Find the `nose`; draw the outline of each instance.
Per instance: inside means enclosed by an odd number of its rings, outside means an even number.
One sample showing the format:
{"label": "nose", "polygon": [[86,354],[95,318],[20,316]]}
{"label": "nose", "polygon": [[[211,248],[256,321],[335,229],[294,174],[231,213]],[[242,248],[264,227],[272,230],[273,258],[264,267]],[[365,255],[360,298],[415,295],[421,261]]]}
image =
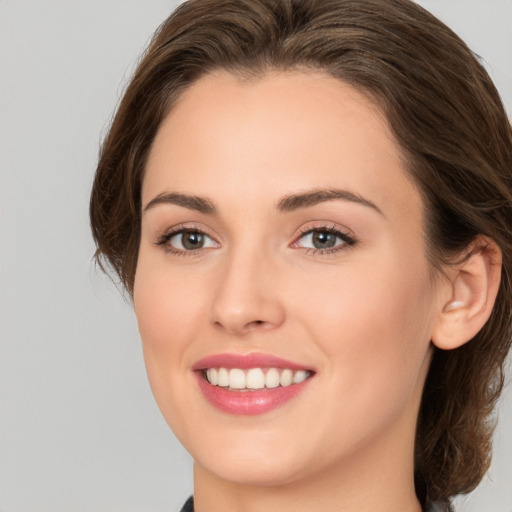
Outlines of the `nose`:
{"label": "nose", "polygon": [[232,335],[242,336],[250,332],[272,330],[282,325],[285,319],[285,310],[280,295],[278,270],[267,260],[259,254],[250,254],[241,252],[225,261],[223,269],[217,276],[217,287],[212,306],[212,322],[216,328]]}

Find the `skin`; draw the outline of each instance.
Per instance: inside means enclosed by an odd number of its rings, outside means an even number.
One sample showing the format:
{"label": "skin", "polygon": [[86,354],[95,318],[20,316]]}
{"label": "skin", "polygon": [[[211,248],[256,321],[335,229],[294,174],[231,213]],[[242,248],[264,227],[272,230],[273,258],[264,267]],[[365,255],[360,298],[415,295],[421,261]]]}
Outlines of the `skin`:
{"label": "skin", "polygon": [[[413,484],[414,434],[420,399],[431,356],[431,340],[454,289],[450,281],[431,279],[422,226],[423,206],[420,195],[407,176],[399,150],[381,113],[368,99],[349,86],[317,72],[274,73],[246,83],[222,71],[202,78],[186,91],[161,125],[151,152],[143,184],[141,241],[134,291],[134,302],[150,383],[157,402],[167,422],[194,459],[195,502],[197,512],[236,511],[420,511]],[[238,416],[219,411],[205,400],[190,367],[202,357],[225,352],[240,354],[264,352],[315,368],[316,373],[302,393],[276,410],[255,416]],[[346,190],[372,203],[375,207],[344,199],[333,199],[283,213],[275,208],[283,197],[316,189]],[[170,244],[157,244],[168,231],[185,226],[208,234],[206,248],[169,253]],[[303,231],[333,227],[357,239],[353,246],[337,241],[338,252],[315,251]],[[164,201],[145,208],[156,196],[175,192],[209,199],[219,212],[214,215]]]}

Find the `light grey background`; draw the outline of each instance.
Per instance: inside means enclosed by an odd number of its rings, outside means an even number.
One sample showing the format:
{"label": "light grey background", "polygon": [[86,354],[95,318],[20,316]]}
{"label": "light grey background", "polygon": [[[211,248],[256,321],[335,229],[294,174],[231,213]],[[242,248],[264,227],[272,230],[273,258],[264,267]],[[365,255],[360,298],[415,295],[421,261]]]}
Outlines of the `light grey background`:
{"label": "light grey background", "polygon": [[[159,0],[0,0],[1,83],[0,168],[0,512],[158,512],[178,510],[192,489],[190,459],[170,432],[156,408],[146,380],[136,326],[131,307],[91,263],[93,248],[88,229],[88,198],[100,140],[135,62],[153,31],[179,2]],[[424,0],[420,2],[452,26],[484,60],[512,114],[512,0]],[[481,487],[458,505],[458,512],[512,512],[512,394],[510,386],[500,405],[500,425],[497,431],[493,467]]]}

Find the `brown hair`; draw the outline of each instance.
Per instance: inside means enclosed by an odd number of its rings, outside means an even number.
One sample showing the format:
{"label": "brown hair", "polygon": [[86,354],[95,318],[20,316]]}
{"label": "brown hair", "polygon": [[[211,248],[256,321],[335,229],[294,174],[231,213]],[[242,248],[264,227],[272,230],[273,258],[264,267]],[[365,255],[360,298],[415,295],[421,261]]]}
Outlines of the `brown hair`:
{"label": "brown hair", "polygon": [[181,93],[201,76],[218,68],[243,78],[257,77],[271,69],[319,69],[349,84],[371,97],[382,109],[403,152],[408,170],[425,201],[425,231],[431,268],[438,269],[469,247],[476,235],[483,234],[494,240],[503,253],[502,281],[493,313],[484,328],[472,341],[453,351],[435,350],[425,388],[418,421],[415,460],[416,489],[421,500],[445,500],[454,495],[471,491],[480,481],[489,465],[492,428],[491,413],[503,386],[503,364],[511,342],[512,291],[510,280],[512,269],[512,132],[500,98],[489,76],[465,44],[440,21],[410,0],[191,0],[182,4],[158,29],[126,91],[102,148],[92,193],[90,210],[92,229],[97,246],[96,257],[102,268],[111,267],[131,295],[136,267],[140,232],[141,187],[146,160],[159,125]]}

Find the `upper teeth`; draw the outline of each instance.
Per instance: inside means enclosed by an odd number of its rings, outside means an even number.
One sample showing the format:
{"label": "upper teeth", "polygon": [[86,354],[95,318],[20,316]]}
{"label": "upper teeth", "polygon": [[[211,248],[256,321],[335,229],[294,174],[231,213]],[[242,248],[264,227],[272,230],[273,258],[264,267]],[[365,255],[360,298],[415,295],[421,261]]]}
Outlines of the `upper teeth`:
{"label": "upper teeth", "polygon": [[246,370],[235,368],[228,369],[222,368],[210,368],[206,370],[206,378],[210,384],[239,390],[246,389],[251,389],[274,388],[280,385],[285,387],[302,382],[310,375],[310,371],[302,370],[294,371],[287,369],[269,368],[266,372],[261,368],[253,368]]}

